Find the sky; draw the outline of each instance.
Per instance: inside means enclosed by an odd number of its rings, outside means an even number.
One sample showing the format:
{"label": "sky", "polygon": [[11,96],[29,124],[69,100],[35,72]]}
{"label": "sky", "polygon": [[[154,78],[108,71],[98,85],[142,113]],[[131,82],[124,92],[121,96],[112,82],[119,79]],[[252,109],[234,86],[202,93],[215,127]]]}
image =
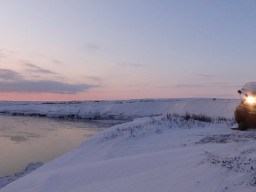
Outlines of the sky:
{"label": "sky", "polygon": [[256,81],[256,0],[250,0],[122,0],[0,0],[0,100],[41,101],[84,100],[111,100],[157,98],[238,98],[237,90],[247,82]]}

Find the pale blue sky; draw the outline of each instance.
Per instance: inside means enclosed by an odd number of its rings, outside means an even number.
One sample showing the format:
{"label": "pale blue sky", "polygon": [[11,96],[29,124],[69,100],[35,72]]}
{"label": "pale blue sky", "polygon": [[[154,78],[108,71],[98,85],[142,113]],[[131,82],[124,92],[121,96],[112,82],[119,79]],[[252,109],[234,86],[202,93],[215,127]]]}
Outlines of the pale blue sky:
{"label": "pale blue sky", "polygon": [[[6,90],[13,95],[18,95],[23,100],[51,100],[110,99],[187,97],[207,97],[238,98],[236,91],[245,83],[249,81],[255,81],[256,61],[256,0],[197,0],[193,1],[185,0],[74,0],[0,0],[0,22],[1,26],[0,35],[0,92],[2,92],[0,99],[10,98]],[[22,77],[18,80],[12,78],[17,76]],[[48,84],[53,85],[47,89]]]}

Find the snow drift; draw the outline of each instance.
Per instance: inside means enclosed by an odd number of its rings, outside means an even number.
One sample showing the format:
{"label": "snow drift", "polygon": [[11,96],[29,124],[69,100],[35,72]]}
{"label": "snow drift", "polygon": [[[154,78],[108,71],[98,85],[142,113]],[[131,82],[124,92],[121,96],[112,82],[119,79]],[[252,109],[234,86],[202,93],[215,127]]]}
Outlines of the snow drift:
{"label": "snow drift", "polygon": [[[235,123],[232,119],[234,108],[240,101],[230,100],[211,100],[199,99],[193,100],[170,101],[163,105],[163,101],[152,102],[151,108],[148,102],[142,107],[134,111],[139,110],[152,117],[139,118],[134,121],[115,126],[90,138],[74,150],[45,165],[28,175],[6,186],[0,192],[54,192],[58,191],[69,192],[82,192],[86,191],[95,192],[107,191],[116,192],[145,191],[149,192],[185,191],[195,192],[216,191],[225,191],[229,192],[240,191],[254,191],[256,183],[256,151],[254,147],[256,143],[256,134],[254,130],[242,132],[229,129]],[[192,115],[193,111],[200,115],[204,112],[211,115],[210,120]],[[131,111],[129,104],[125,103],[127,111]],[[170,109],[165,106],[176,106],[176,109]],[[144,104],[136,103],[137,107]],[[177,114],[166,113],[173,111]],[[165,109],[160,112],[160,108]],[[149,109],[151,113],[145,111]],[[157,116],[151,115],[164,114]]]}

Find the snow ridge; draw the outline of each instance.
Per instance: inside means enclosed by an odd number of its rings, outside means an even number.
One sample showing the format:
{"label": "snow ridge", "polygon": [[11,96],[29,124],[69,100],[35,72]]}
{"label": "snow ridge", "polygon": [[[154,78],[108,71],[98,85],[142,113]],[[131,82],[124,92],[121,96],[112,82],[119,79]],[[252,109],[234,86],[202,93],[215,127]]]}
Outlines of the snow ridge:
{"label": "snow ridge", "polygon": [[212,125],[212,124],[219,125],[223,126],[224,125],[231,127],[235,124],[235,119],[227,119],[223,117],[216,118],[212,118],[207,116],[202,115],[198,115],[186,113],[185,115],[172,114],[168,114],[155,117],[146,118],[140,119],[136,119],[133,123],[129,123],[124,125],[120,129],[119,127],[115,129],[111,132],[106,132],[104,135],[104,139],[109,140],[113,139],[117,137],[125,137],[132,138],[137,137],[148,134],[161,134],[166,129],[179,128],[186,129],[202,127],[208,127]]}
{"label": "snow ridge", "polygon": [[43,163],[42,162],[32,163],[34,162],[30,163],[29,163],[25,169],[13,175],[8,176],[0,178],[0,189],[4,187],[10,183],[24,176],[29,174],[30,173],[43,165]]}

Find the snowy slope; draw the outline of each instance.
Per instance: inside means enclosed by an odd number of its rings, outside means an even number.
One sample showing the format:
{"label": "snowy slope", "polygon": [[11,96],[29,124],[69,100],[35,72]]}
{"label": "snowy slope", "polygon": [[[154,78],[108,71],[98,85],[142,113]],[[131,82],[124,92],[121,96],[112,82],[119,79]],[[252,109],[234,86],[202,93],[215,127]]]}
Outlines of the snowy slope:
{"label": "snowy slope", "polygon": [[[232,192],[237,191],[255,191],[256,179],[256,136],[256,132],[253,130],[243,132],[229,129],[235,123],[231,120],[213,118],[209,121],[202,121],[196,120],[191,117],[174,115],[162,115],[157,117],[148,117],[137,119],[131,122],[115,126],[90,138],[74,150],[61,157],[45,165],[28,175],[12,183],[0,190],[2,192],[54,192],[58,191],[69,192],[82,192],[86,191],[95,192],[101,192],[105,191],[114,192],[152,192],[159,191],[163,192],[172,191],[178,192],[183,191],[197,192],[214,191]],[[216,117],[225,115],[217,113],[219,105],[215,103],[206,107],[210,107],[214,112]],[[175,108],[179,113],[192,110],[192,105],[187,100],[187,106],[191,106],[191,109],[187,108]],[[231,114],[226,114],[225,117],[231,117],[233,113]]]}
{"label": "snowy slope", "polygon": [[0,178],[0,189],[12,182],[22,177],[23,177],[28,174],[42,166],[44,164],[41,162],[37,162],[39,163],[29,163],[25,169],[13,175],[9,176],[7,176]]}

